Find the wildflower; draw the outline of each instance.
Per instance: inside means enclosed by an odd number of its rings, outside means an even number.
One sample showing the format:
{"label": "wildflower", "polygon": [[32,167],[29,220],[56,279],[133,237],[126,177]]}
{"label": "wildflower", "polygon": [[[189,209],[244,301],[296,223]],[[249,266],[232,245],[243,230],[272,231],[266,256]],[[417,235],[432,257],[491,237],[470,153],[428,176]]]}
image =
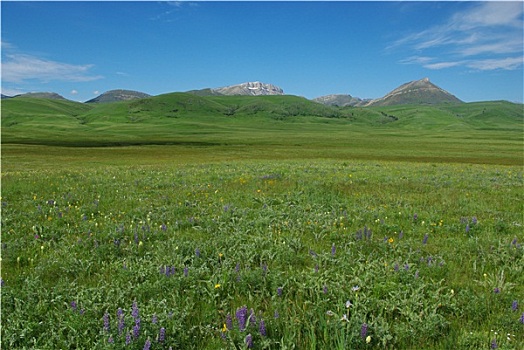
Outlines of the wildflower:
{"label": "wildflower", "polygon": [[75,311],[77,310],[77,305],[76,301],[71,301],[70,305],[74,312]]}
{"label": "wildflower", "polygon": [[500,288],[496,287],[496,289],[495,287],[493,291],[495,294],[499,294],[500,292]]}
{"label": "wildflower", "polygon": [[331,255],[334,256],[335,256],[336,252],[336,248],[334,243],[333,242],[331,249]]}
{"label": "wildflower", "polygon": [[418,217],[418,215],[416,212],[413,216],[413,220],[416,221],[417,221]]}
{"label": "wildflower", "polygon": [[430,235],[426,234],[425,235],[423,239],[423,244],[427,244],[427,243],[429,236]]}
{"label": "wildflower", "polygon": [[498,347],[496,340],[497,339],[493,339],[491,343],[491,349],[497,349]]}
{"label": "wildflower", "polygon": [[279,314],[277,310],[275,310],[274,315],[274,319],[278,319],[279,318]]}
{"label": "wildflower", "polygon": [[350,300],[347,300],[345,304],[346,308],[350,308],[352,305],[353,307],[353,305]]}
{"label": "wildflower", "polygon": [[398,272],[399,271],[399,267],[398,263],[395,263],[394,267],[394,271]]}
{"label": "wildflower", "polygon": [[327,317],[328,316],[334,316],[335,315],[333,311],[329,310],[326,312]]}
{"label": "wildflower", "polygon": [[135,300],[132,305],[132,310],[131,314],[134,319],[136,320],[139,316],[139,310],[137,304],[137,303]]}
{"label": "wildflower", "polygon": [[404,234],[402,230],[401,230],[398,236],[399,241],[401,239],[402,239]]}
{"label": "wildflower", "polygon": [[161,327],[159,331],[158,340],[158,342],[163,343],[165,340],[165,328],[163,327]]}
{"label": "wildflower", "polygon": [[371,336],[367,336],[366,339],[366,343],[368,343],[368,345],[371,341]]}
{"label": "wildflower", "polygon": [[245,343],[247,347],[248,348],[252,348],[253,346],[253,342],[252,335],[250,334],[248,334],[245,339]]}
{"label": "wildflower", "polygon": [[201,253],[199,248],[196,248],[195,251],[195,255],[198,259],[199,258]]}
{"label": "wildflower", "polygon": [[189,268],[187,267],[188,266],[184,267],[184,272],[183,272],[185,277],[189,276],[188,275]]}
{"label": "wildflower", "polygon": [[251,308],[250,311],[250,315],[249,317],[250,323],[252,326],[256,326],[256,318],[255,313],[253,308]]}
{"label": "wildflower", "polygon": [[388,240],[388,241],[391,245],[394,241],[394,240],[391,236]]}
{"label": "wildflower", "polygon": [[128,345],[130,344],[132,340],[131,337],[131,333],[127,333],[126,335],[126,339],[125,344]]}
{"label": "wildflower", "polygon": [[328,293],[328,289],[326,285],[324,285],[323,288],[323,293],[326,294]]}
{"label": "wildflower", "polygon": [[164,231],[166,231],[167,230],[167,226],[164,224],[161,225],[161,230]]}
{"label": "wildflower", "polygon": [[229,312],[226,316],[226,321],[225,325],[226,329],[230,329],[229,330],[233,329],[233,325],[231,313],[230,315]]}
{"label": "wildflower", "polygon": [[515,300],[512,302],[512,311],[516,311],[518,308],[518,302],[519,301]]}
{"label": "wildflower", "polygon": [[144,349],[143,347],[144,350],[149,350],[151,345],[151,341],[148,339],[147,339],[144,345]]}
{"label": "wildflower", "polygon": [[278,287],[277,290],[277,294],[280,298],[282,295],[283,289],[282,287]]}
{"label": "wildflower", "polygon": [[221,287],[221,285],[219,284],[215,284],[214,288],[217,289]]}
{"label": "wildflower", "polygon": [[113,344],[114,342],[114,340],[112,336],[110,336],[108,340],[108,343]]}
{"label": "wildflower", "polygon": [[363,323],[361,327],[361,332],[360,334],[363,339],[365,339],[367,334],[368,328],[368,327],[367,323]]}
{"label": "wildflower", "polygon": [[111,331],[110,330],[109,317],[109,313],[106,311],[104,315],[103,314],[104,329],[107,332]]}
{"label": "wildflower", "polygon": [[360,290],[360,288],[357,284],[356,286],[352,287],[352,291],[354,291],[355,292]]}
{"label": "wildflower", "polygon": [[418,279],[419,277],[419,271],[418,269],[415,273],[415,278]]}
{"label": "wildflower", "polygon": [[519,320],[520,323],[524,324],[524,312],[523,312]]}
{"label": "wildflower", "polygon": [[133,328],[133,336],[136,338],[138,338],[140,334],[140,318],[136,318],[138,319],[135,319],[135,326]]}
{"label": "wildflower", "polygon": [[264,320],[261,319],[259,325],[259,332],[261,335],[262,336],[266,336],[267,334],[267,333]]}
{"label": "wildflower", "polygon": [[468,225],[467,223],[466,227],[465,231],[466,229],[466,233],[469,233],[470,229],[469,223]]}
{"label": "wildflower", "polygon": [[343,314],[342,319],[341,317],[340,321],[350,322],[349,321],[346,314]]}
{"label": "wildflower", "polygon": [[151,323],[152,322],[153,324],[157,324],[158,322],[158,318],[155,313],[152,317]]}
{"label": "wildflower", "polygon": [[244,331],[246,327],[247,319],[247,307],[245,306],[243,306],[237,310],[235,315],[238,322],[240,331]]}
{"label": "wildflower", "polygon": [[476,216],[472,217],[472,224],[474,225],[478,224],[476,223],[478,222],[476,217],[474,217]]}

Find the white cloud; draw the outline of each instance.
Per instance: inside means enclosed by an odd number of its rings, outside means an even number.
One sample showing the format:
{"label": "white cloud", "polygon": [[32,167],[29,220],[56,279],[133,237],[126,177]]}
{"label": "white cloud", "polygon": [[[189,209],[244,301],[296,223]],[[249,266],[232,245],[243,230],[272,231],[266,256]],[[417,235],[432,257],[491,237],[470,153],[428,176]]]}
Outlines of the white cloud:
{"label": "white cloud", "polygon": [[70,94],[74,95],[78,94],[78,91],[74,89],[72,90],[71,90]]}
{"label": "white cloud", "polygon": [[2,81],[14,83],[20,83],[29,80],[36,80],[44,82],[57,81],[83,82],[97,80],[102,78],[102,76],[96,75],[91,75],[89,70],[94,66],[90,64],[82,65],[76,65],[48,60],[25,54],[6,54],[2,62]]}
{"label": "white cloud", "polygon": [[512,2],[483,2],[472,5],[468,4],[468,9],[454,14],[441,24],[416,33],[412,33],[394,42],[388,49],[413,50],[422,54],[430,52],[432,56],[439,56],[439,62],[424,55],[407,57],[399,62],[406,64],[418,64],[430,69],[441,69],[459,66],[483,70],[509,69],[510,70],[517,69],[522,66],[523,42],[523,20],[524,8],[519,0]]}
{"label": "white cloud", "polygon": [[95,90],[94,92],[93,90],[93,95],[98,95],[101,93],[97,90]]}

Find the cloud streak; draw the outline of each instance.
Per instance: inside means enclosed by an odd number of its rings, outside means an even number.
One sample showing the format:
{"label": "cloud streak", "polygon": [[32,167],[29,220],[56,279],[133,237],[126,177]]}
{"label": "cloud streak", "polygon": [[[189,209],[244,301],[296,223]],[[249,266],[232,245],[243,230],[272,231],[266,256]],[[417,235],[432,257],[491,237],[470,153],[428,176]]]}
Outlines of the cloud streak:
{"label": "cloud streak", "polygon": [[514,70],[522,67],[523,59],[523,18],[524,10],[521,2],[483,2],[451,16],[443,23],[416,33],[412,33],[394,42],[388,49],[397,50],[405,50],[419,54],[399,61],[404,64],[417,64],[429,69],[443,69],[453,67],[465,67],[475,70],[495,70],[499,69]]}
{"label": "cloud streak", "polygon": [[91,75],[90,70],[93,66],[92,64],[76,65],[44,59],[30,55],[17,53],[15,54],[6,54],[2,62],[2,82],[19,83],[35,80],[42,82],[57,81],[84,82],[96,80],[103,78],[101,75]]}

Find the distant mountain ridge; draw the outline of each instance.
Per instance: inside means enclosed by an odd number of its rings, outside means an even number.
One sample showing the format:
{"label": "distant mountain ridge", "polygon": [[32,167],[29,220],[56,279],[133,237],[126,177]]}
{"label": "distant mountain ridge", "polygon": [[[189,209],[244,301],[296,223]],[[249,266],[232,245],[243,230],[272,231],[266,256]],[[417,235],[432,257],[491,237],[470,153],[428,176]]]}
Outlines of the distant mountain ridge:
{"label": "distant mountain ridge", "polygon": [[126,101],[145,98],[152,96],[142,92],[137,91],[120,89],[115,90],[111,90],[104,93],[90,100],[86,101],[86,103],[107,103],[121,101]]}
{"label": "distant mountain ridge", "polygon": [[36,98],[53,99],[64,100],[66,99],[62,96],[56,93],[52,92],[31,92],[22,94],[14,96],[10,97],[12,98]]}
{"label": "distant mountain ridge", "polygon": [[318,97],[311,100],[325,105],[342,107],[351,106],[360,106],[366,104],[371,101],[368,99],[364,100],[360,98],[354,97],[348,94],[334,94]]}
{"label": "distant mountain ridge", "polygon": [[239,84],[216,88],[209,88],[198,90],[192,90],[187,92],[201,96],[206,96],[221,95],[234,96],[238,95],[245,96],[255,96],[278,95],[284,95],[283,89],[277,86],[269,84],[257,81],[253,82],[247,82]]}

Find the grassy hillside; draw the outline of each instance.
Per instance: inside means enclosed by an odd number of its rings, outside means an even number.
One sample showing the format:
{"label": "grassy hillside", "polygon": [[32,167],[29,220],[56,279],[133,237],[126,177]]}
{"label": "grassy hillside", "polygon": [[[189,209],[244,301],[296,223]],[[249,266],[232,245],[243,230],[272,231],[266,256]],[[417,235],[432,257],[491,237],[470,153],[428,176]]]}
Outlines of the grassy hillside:
{"label": "grassy hillside", "polygon": [[2,143],[78,146],[167,145],[233,146],[267,148],[263,151],[274,153],[280,147],[286,154],[316,154],[325,157],[354,157],[390,159],[415,159],[449,161],[468,159],[473,162],[522,163],[523,106],[505,102],[490,102],[428,106],[411,105],[361,108],[325,106],[297,96],[201,96],[185,93],[171,93],[139,100],[90,105],[66,101],[31,99],[2,101]]}

